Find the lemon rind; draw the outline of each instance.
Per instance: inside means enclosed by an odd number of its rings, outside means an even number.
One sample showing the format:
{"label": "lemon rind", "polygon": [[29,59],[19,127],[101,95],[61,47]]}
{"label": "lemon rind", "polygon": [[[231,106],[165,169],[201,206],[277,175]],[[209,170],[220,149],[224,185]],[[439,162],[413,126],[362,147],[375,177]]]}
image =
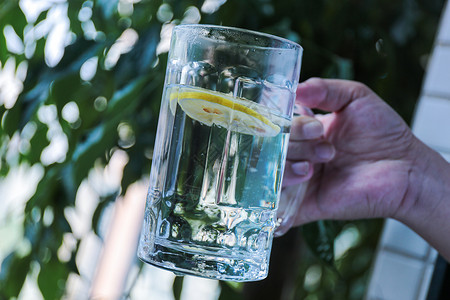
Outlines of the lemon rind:
{"label": "lemon rind", "polygon": [[[197,87],[176,87],[167,91],[169,94],[169,105],[172,113],[175,113],[176,104],[188,99],[196,100],[196,99],[225,107],[231,110],[237,111],[250,117],[258,120],[272,129],[264,134],[263,134],[252,129],[252,133],[246,132],[241,133],[269,136],[275,136],[281,131],[280,127],[255,110],[245,105],[237,102],[242,101],[248,102],[249,100],[237,98],[226,94]],[[214,121],[207,122],[206,120],[202,120],[188,113],[186,109],[182,107],[183,110],[191,117],[209,126],[211,126]],[[252,127],[245,124],[250,128]]]}

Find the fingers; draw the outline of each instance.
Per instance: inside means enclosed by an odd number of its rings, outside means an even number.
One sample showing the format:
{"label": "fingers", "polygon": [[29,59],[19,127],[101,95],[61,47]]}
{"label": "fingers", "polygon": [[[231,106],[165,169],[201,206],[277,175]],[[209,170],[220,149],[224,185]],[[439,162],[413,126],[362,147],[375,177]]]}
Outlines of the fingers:
{"label": "fingers", "polygon": [[303,140],[316,139],[322,136],[324,132],[324,129],[321,122],[312,117],[304,116],[301,116],[293,118],[291,128],[291,132],[290,141],[299,141]]}
{"label": "fingers", "polygon": [[369,95],[374,94],[368,87],[361,83],[352,81],[332,79],[312,78],[298,85],[296,102],[301,105],[312,108],[316,108],[328,111],[335,112],[342,110],[345,107],[351,102]]}
{"label": "fingers", "polygon": [[333,158],[335,153],[334,147],[323,139],[324,129],[322,123],[312,117],[304,116],[294,117],[292,123],[290,140],[288,147],[287,159],[293,161],[307,161],[315,163],[318,162],[326,162]]}
{"label": "fingers", "polygon": [[291,141],[288,146],[287,160],[296,161],[307,161],[315,163],[327,162],[334,158],[335,153],[335,149],[333,145],[323,140],[322,140],[307,142],[301,141],[299,142]]}
{"label": "fingers", "polygon": [[293,119],[292,123],[290,140],[288,146],[287,159],[284,176],[283,186],[288,186],[301,183],[309,179],[313,173],[313,163],[326,162],[330,160],[335,156],[335,148],[323,138],[324,129],[321,122],[313,117],[305,116],[298,116]]}
{"label": "fingers", "polygon": [[294,108],[294,114],[306,116],[314,117],[314,113],[313,112],[310,108],[300,105],[295,105]]}
{"label": "fingers", "polygon": [[313,166],[310,162],[306,161],[302,161],[298,162],[287,160],[285,166],[284,175],[282,184],[284,188],[285,187],[299,184],[306,181],[312,177],[313,171]]}

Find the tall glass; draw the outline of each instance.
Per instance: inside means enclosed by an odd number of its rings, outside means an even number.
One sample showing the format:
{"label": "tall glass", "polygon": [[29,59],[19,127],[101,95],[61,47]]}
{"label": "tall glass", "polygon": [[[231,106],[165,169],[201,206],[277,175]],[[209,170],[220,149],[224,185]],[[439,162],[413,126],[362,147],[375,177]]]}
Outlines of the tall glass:
{"label": "tall glass", "polygon": [[172,37],[151,172],[145,215],[138,252],[139,258],[145,262],[182,274],[188,274],[224,280],[245,281],[261,280],[267,276],[272,239],[277,222],[277,212],[297,83],[299,79],[302,49],[298,44],[278,37],[246,30],[218,26],[198,25],[182,25],[175,27]]}

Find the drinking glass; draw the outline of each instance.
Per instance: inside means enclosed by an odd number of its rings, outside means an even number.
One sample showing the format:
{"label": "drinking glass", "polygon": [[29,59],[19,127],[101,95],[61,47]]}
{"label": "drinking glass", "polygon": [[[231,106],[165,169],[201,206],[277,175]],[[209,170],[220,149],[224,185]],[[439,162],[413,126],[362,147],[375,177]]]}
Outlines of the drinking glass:
{"label": "drinking glass", "polygon": [[273,235],[278,222],[277,213],[296,89],[300,72],[302,49],[298,44],[276,36],[235,28],[206,25],[181,25],[174,28],[172,36],[153,158],[144,221],[138,251],[139,258],[145,262],[181,274],[187,274],[223,280],[244,281],[261,280],[267,276]]}

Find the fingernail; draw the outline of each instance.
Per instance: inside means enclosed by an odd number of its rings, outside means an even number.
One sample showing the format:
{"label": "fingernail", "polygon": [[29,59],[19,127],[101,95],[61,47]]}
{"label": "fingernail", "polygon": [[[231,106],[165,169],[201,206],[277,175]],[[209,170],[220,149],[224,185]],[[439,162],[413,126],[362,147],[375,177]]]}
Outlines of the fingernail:
{"label": "fingernail", "polygon": [[335,153],[335,149],[334,148],[331,144],[327,143],[319,143],[321,144],[317,144],[315,148],[316,155],[321,159],[325,160],[329,160],[333,158]]}
{"label": "fingernail", "polygon": [[300,176],[304,176],[308,174],[310,166],[309,162],[296,162],[298,163],[293,163],[291,167],[295,174],[299,175]]}
{"label": "fingernail", "polygon": [[310,139],[316,138],[320,137],[323,133],[323,128],[322,124],[318,121],[312,121],[303,125],[303,131],[305,138]]}

